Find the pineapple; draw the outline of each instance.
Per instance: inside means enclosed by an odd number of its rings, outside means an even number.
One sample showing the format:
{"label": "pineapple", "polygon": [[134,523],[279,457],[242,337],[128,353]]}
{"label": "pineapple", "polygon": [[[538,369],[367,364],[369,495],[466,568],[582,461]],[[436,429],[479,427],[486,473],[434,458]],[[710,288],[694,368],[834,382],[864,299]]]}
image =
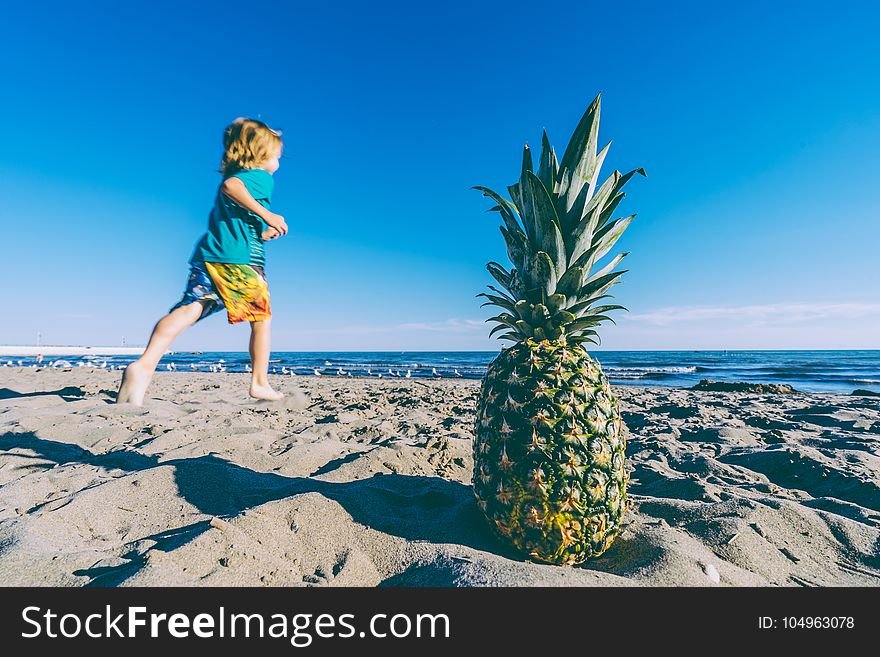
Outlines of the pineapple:
{"label": "pineapple", "polygon": [[642,168],[623,175],[617,170],[599,186],[597,177],[610,145],[596,152],[601,101],[598,95],[584,114],[559,163],[545,132],[536,174],[529,146],[525,146],[520,181],[508,188],[512,201],[484,187],[475,187],[493,200],[502,220],[501,230],[513,268],[508,270],[494,261],[486,266],[499,285],[480,295],[503,312],[487,321],[497,323],[489,335],[502,332],[501,338],[515,342],[492,362],[483,380],[475,425],[473,485],[478,504],[498,533],[534,560],[556,564],[579,564],[606,551],[619,531],[626,504],[625,435],[619,405],[600,366],[587,352],[584,343],[598,344],[596,327],[622,306],[601,303],[624,271],[612,271],[627,253],[621,253],[594,271],[636,215],[611,220],[624,195],[622,188],[636,174],[646,175]]}

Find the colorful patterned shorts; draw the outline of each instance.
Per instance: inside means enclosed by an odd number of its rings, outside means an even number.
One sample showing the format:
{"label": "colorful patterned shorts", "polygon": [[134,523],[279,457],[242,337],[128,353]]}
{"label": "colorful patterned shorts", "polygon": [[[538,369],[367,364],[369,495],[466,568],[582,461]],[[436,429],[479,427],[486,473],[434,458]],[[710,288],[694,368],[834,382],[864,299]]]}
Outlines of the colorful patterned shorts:
{"label": "colorful patterned shorts", "polygon": [[226,307],[229,323],[233,324],[245,321],[261,321],[271,317],[268,287],[263,268],[259,266],[235,264],[192,262],[184,297],[170,311],[197,301],[204,305],[199,321]]}

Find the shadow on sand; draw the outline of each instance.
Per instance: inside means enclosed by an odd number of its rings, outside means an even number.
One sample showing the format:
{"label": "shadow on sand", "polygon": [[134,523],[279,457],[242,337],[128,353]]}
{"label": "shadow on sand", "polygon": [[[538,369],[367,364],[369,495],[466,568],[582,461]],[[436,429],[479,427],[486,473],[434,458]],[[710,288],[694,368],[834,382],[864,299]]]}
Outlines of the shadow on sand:
{"label": "shadow on sand", "polygon": [[66,401],[72,401],[84,398],[87,393],[79,387],[73,386],[68,386],[57,390],[51,391],[18,392],[9,388],[0,388],[0,400],[48,396],[60,396]]}
{"label": "shadow on sand", "polygon": [[[470,486],[436,477],[383,474],[367,479],[338,483],[254,471],[213,455],[159,462],[159,458],[128,450],[97,454],[74,445],[41,439],[31,432],[0,434],[0,450],[24,449],[32,451],[55,464],[82,463],[128,472],[140,472],[156,467],[172,466],[180,495],[204,514],[218,517],[231,518],[250,508],[299,494],[315,492],[339,503],[356,522],[382,532],[409,540],[459,544],[516,559],[491,533],[476,505]],[[121,566],[99,567],[73,573],[92,577],[92,586],[116,586],[138,570],[143,563],[143,555],[134,552],[123,556],[131,561]],[[194,539],[209,528],[209,521],[205,520],[187,526],[173,529],[145,538],[157,541],[155,549],[170,551]]]}

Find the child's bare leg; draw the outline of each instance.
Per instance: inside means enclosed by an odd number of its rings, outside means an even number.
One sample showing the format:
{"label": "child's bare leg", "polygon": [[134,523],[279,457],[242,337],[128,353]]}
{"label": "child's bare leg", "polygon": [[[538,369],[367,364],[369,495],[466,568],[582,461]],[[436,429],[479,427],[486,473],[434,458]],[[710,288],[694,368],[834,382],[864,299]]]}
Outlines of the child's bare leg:
{"label": "child's bare leg", "polygon": [[270,354],[270,319],[251,322],[251,333],[249,349],[252,363],[252,375],[249,393],[252,398],[274,401],[283,398],[283,394],[272,389],[268,380],[268,365]]}
{"label": "child's bare leg", "polygon": [[196,322],[202,314],[203,306],[201,302],[194,302],[176,309],[159,320],[154,328],[147,346],[141,357],[125,369],[117,398],[117,403],[129,403],[139,406],[143,404],[145,394],[159,361],[173,341],[182,331]]}

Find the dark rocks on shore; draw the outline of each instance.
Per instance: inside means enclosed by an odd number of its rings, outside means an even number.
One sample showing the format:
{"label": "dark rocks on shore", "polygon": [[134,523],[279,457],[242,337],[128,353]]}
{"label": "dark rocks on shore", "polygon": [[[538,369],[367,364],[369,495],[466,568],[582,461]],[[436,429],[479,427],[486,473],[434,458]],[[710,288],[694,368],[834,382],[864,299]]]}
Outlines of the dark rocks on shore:
{"label": "dark rocks on shore", "polygon": [[864,389],[856,389],[850,394],[853,396],[865,396],[880,397],[880,392],[876,392]]}
{"label": "dark rocks on shore", "polygon": [[723,392],[743,392],[761,394],[799,394],[800,392],[791,386],[786,384],[755,383],[714,381],[710,379],[703,379],[697,384],[691,387],[692,390]]}

